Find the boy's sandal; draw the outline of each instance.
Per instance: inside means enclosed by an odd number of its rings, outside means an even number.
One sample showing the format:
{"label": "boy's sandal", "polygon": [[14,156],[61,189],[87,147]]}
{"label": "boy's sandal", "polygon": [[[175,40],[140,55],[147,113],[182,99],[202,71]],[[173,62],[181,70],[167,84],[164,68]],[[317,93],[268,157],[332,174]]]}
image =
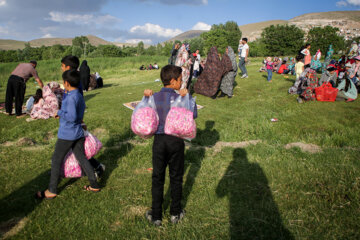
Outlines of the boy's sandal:
{"label": "boy's sandal", "polygon": [[45,192],[46,191],[37,191],[39,192],[35,193],[35,198],[38,199],[42,199],[51,200],[55,198],[56,198],[57,195],[56,195],[53,197],[46,197]]}
{"label": "boy's sandal", "polygon": [[87,185],[83,187],[84,190],[89,191],[95,193],[97,193],[101,191],[101,189],[99,188],[93,188],[89,185]]}
{"label": "boy's sandal", "polygon": [[17,115],[16,117],[17,119],[25,117],[27,115],[24,113],[20,114],[22,115]]}

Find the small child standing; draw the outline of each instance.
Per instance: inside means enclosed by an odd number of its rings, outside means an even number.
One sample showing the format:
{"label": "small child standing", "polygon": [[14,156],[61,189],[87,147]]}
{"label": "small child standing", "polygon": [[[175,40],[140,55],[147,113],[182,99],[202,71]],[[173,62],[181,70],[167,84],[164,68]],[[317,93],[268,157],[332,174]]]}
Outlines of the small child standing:
{"label": "small child standing", "polygon": [[88,177],[91,186],[85,186],[84,189],[88,191],[97,192],[101,190],[97,182],[92,166],[85,156],[84,143],[85,139],[83,130],[81,124],[85,109],[85,102],[83,97],[79,92],[78,88],[80,81],[80,74],[75,70],[68,70],[63,73],[64,87],[68,91],[67,96],[62,103],[61,109],[57,112],[57,116],[60,117],[60,124],[58,132],[58,139],[55,146],[55,150],[52,157],[51,174],[49,186],[47,190],[35,193],[36,198],[44,199],[54,199],[57,195],[57,187],[59,180],[62,162],[69,151],[71,149]]}
{"label": "small child standing", "polygon": [[272,78],[273,66],[272,58],[271,57],[267,57],[265,64],[268,75],[267,81],[270,82],[272,82]]}
{"label": "small child standing", "polygon": [[304,63],[302,62],[303,58],[303,56],[302,55],[298,55],[296,58],[297,63],[295,65],[296,80],[299,80],[300,79],[300,75],[304,72]]}
{"label": "small child standing", "polygon": [[[174,90],[179,90],[180,95],[184,96],[188,93],[186,89],[180,89],[182,81],[182,68],[172,65],[167,65],[161,69],[161,79],[164,86],[161,91],[154,94],[154,98],[159,118],[159,125],[156,133],[155,133],[152,151],[153,174],[152,175],[152,209],[146,212],[146,216],[147,220],[156,226],[161,226],[162,222],[162,212],[163,196],[166,168],[168,164],[169,166],[171,197],[172,200],[170,208],[171,222],[175,224],[179,222],[185,215],[185,210],[183,210],[181,205],[183,177],[184,173],[184,153],[185,147],[183,139],[170,135],[166,135],[164,130],[166,118],[171,106],[171,100],[175,99],[179,96]],[[148,89],[144,91],[144,96],[151,96],[153,91]],[[195,105],[193,116],[197,118],[197,109]]]}

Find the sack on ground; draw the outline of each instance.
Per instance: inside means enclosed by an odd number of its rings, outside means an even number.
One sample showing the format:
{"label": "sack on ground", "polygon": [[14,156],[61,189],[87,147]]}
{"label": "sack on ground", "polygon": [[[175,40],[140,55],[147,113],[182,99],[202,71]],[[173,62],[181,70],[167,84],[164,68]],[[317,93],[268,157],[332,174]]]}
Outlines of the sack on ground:
{"label": "sack on ground", "polygon": [[[62,164],[62,168],[61,173],[62,173],[62,177],[69,178],[78,178],[84,175],[82,171],[81,167],[74,154],[71,149],[67,155],[66,155],[64,160]],[[84,130],[85,138],[84,146],[86,158],[89,159],[96,155],[100,150],[102,147],[102,143],[95,136],[90,133]]]}
{"label": "sack on ground", "polygon": [[326,101],[331,102],[335,101],[337,96],[338,90],[337,88],[333,88],[331,84],[332,83],[324,83],[322,86],[315,88],[315,92],[317,101]]}
{"label": "sack on ground", "polygon": [[193,113],[195,106],[195,99],[190,99],[189,93],[184,97],[178,96],[175,101],[171,103],[171,108],[167,116],[165,124],[165,134],[171,135],[185,139],[190,140],[196,137],[196,123],[193,117]]}
{"label": "sack on ground", "polygon": [[139,136],[143,138],[149,138],[154,135],[157,130],[159,122],[159,118],[156,109],[155,101],[153,96],[149,96],[151,97],[143,97],[142,101],[138,104],[134,110],[131,120],[131,128],[134,133]]}

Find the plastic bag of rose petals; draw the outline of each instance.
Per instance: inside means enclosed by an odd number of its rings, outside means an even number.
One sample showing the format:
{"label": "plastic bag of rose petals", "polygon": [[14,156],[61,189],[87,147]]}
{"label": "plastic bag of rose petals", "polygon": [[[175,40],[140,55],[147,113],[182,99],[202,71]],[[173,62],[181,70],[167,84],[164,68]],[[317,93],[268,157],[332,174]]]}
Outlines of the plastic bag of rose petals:
{"label": "plastic bag of rose petals", "polygon": [[188,93],[185,97],[178,96],[171,104],[171,108],[167,116],[165,123],[165,134],[176,136],[188,140],[193,140],[196,136],[196,123],[194,119],[193,113],[195,106],[195,99],[193,98],[190,99],[190,95]]}
{"label": "plastic bag of rose petals", "polygon": [[151,97],[143,97],[142,101],[137,105],[133,112],[131,120],[131,128],[134,133],[139,136],[143,138],[149,138],[153,136],[157,130],[159,122],[159,118],[156,109],[155,101],[153,96],[149,96]]}

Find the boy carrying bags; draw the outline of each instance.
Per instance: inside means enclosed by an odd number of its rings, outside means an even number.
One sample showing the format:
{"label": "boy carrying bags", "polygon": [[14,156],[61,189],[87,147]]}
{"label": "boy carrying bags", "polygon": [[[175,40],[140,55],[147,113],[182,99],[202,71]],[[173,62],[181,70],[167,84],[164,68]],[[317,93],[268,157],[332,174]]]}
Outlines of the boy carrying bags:
{"label": "boy carrying bags", "polygon": [[60,124],[58,132],[58,139],[55,146],[55,150],[52,157],[51,174],[49,186],[48,190],[36,192],[36,198],[44,199],[54,199],[57,195],[57,187],[60,175],[61,167],[62,162],[69,151],[71,149],[88,177],[90,185],[84,187],[85,190],[94,192],[98,192],[101,190],[97,182],[92,166],[85,156],[84,143],[85,139],[83,130],[81,124],[83,117],[85,108],[85,104],[83,96],[79,92],[78,88],[80,80],[80,74],[75,70],[68,70],[63,73],[64,86],[67,92],[68,90],[67,97],[63,100],[61,108],[57,113],[57,115],[60,119]]}
{"label": "boy carrying bags", "polygon": [[[175,224],[179,222],[185,215],[185,210],[183,210],[181,205],[183,177],[184,173],[184,153],[185,147],[183,139],[173,136],[165,134],[164,130],[166,118],[171,106],[171,100],[175,100],[179,95],[174,90],[179,90],[180,95],[184,96],[188,93],[186,89],[180,89],[182,81],[182,69],[179,67],[171,65],[167,65],[161,69],[161,79],[164,86],[161,91],[154,94],[154,98],[157,111],[159,118],[159,123],[158,128],[155,134],[152,150],[153,152],[152,161],[153,165],[152,184],[152,209],[146,212],[146,216],[147,220],[156,226],[161,226],[162,222],[162,212],[163,196],[166,168],[168,164],[169,166],[171,197],[172,200],[170,208],[171,222]],[[148,89],[144,91],[144,96],[149,96],[153,95],[153,91]],[[194,118],[197,118],[197,111],[195,106],[194,113]]]}

